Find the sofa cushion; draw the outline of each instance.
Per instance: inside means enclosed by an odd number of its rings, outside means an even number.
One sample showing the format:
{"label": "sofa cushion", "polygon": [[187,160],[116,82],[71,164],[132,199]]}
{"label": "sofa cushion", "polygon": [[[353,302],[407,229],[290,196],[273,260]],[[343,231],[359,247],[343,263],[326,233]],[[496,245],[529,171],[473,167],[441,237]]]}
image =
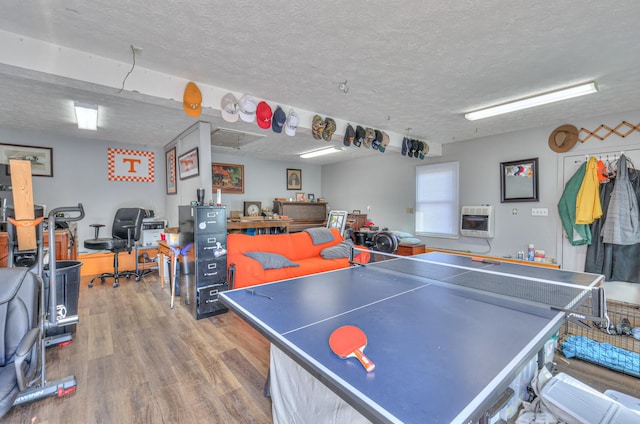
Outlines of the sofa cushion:
{"label": "sofa cushion", "polygon": [[278,269],[288,267],[296,267],[300,266],[300,265],[291,261],[287,258],[279,254],[273,253],[261,252],[254,251],[250,252],[246,252],[243,254],[257,261],[262,265],[263,269]]}
{"label": "sofa cushion", "polygon": [[350,256],[351,250],[353,246],[353,242],[349,239],[348,239],[334,246],[328,247],[324,249],[320,252],[321,256],[325,259],[347,258]]}

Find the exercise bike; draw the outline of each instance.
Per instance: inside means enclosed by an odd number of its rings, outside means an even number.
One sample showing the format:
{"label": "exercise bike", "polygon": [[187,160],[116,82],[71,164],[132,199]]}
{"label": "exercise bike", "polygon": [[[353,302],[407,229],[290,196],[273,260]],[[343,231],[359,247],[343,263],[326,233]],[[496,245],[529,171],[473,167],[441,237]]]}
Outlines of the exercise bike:
{"label": "exercise bike", "polygon": [[[64,207],[53,209],[48,215],[49,257],[48,279],[43,263],[42,218],[17,221],[9,217],[8,235],[10,241],[8,263],[8,267],[17,267],[30,264],[29,271],[39,276],[40,286],[40,294],[38,328],[32,328],[25,338],[31,340],[30,350],[22,355],[31,358],[29,363],[36,361],[36,366],[25,366],[26,373],[18,372],[19,392],[13,403],[14,406],[52,396],[62,397],[75,391],[77,383],[74,375],[47,382],[46,375],[46,347],[53,345],[64,345],[71,342],[71,333],[58,334],[58,329],[78,323],[78,315],[67,315],[64,311],[64,305],[58,305],[57,294],[55,240],[55,232],[56,222],[78,221],[84,218],[84,210],[81,203],[76,207]],[[22,252],[15,250],[14,239],[14,231],[17,226],[36,226],[37,244],[35,252]],[[78,214],[70,217],[56,216],[62,213]],[[22,368],[16,364],[16,369]]]}

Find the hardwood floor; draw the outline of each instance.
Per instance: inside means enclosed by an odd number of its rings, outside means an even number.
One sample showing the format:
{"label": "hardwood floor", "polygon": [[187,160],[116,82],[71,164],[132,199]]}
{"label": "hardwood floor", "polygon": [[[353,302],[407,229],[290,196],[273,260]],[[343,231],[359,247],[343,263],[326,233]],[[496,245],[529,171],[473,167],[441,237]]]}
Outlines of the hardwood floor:
{"label": "hardwood floor", "polygon": [[72,345],[47,348],[47,378],[51,380],[74,374],[78,383],[76,392],[64,398],[51,398],[12,408],[1,422],[18,423],[212,423],[218,422],[271,423],[271,403],[262,393],[269,362],[269,343],[232,312],[196,321],[178,301],[173,311],[169,307],[169,289],[162,289],[154,273],[137,283],[132,280],[121,280],[120,288],[114,289],[109,282],[88,289],[88,279],[82,278],[79,302],[79,321]]}
{"label": "hardwood floor", "polygon": [[[113,289],[110,282],[88,288],[89,277],[81,280],[79,304],[80,321],[72,344],[65,347],[52,347],[47,350],[47,377],[51,380],[73,374],[77,377],[78,385],[76,392],[67,397],[46,399],[13,408],[0,422],[27,424],[83,423],[271,423],[271,403],[262,393],[269,362],[269,346],[266,340],[232,312],[196,321],[178,301],[173,311],[169,307],[169,289],[161,289],[156,274],[151,274],[138,283],[123,279],[119,288]],[[556,361],[559,369],[602,391],[609,388],[640,397],[640,379],[624,375],[575,359],[569,361],[558,359],[562,354],[556,353]]]}

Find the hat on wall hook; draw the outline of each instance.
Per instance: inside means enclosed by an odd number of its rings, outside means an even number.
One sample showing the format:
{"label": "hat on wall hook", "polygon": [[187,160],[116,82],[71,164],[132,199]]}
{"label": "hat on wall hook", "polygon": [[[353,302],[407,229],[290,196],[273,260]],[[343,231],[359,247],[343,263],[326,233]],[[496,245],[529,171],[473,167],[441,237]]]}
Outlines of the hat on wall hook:
{"label": "hat on wall hook", "polygon": [[339,89],[345,93],[345,94],[348,93],[349,89],[348,82],[346,79],[345,81],[339,84]]}

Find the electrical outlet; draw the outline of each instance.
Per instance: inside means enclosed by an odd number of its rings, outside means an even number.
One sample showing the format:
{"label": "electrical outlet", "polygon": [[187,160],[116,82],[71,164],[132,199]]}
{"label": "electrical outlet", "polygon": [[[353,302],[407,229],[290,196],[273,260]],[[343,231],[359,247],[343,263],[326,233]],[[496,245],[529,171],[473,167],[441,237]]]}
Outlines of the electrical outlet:
{"label": "electrical outlet", "polygon": [[548,216],[548,208],[532,208],[531,211],[531,215],[534,216]]}

